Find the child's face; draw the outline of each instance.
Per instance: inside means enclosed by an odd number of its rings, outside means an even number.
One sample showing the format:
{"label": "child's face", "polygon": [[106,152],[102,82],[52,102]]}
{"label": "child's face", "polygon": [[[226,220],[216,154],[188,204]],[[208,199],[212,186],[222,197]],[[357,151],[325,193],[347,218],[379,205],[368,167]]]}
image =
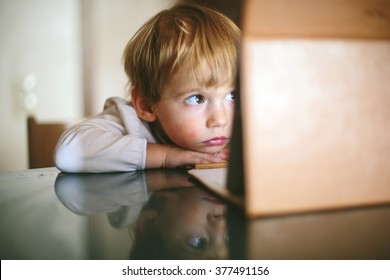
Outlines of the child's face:
{"label": "child's face", "polygon": [[215,87],[206,87],[199,83],[193,71],[189,71],[183,69],[176,72],[171,79],[163,89],[161,95],[161,99],[156,103],[152,107],[157,119],[157,128],[178,146],[195,151],[209,153],[217,153],[229,143],[231,133],[234,108],[234,95],[232,85],[227,85]]}
{"label": "child's face", "polygon": [[159,214],[157,225],[167,243],[166,247],[175,251],[180,258],[198,258],[223,259],[228,257],[226,217],[226,206],[214,197],[202,190],[196,187],[185,188],[181,191],[167,194],[165,203]]}

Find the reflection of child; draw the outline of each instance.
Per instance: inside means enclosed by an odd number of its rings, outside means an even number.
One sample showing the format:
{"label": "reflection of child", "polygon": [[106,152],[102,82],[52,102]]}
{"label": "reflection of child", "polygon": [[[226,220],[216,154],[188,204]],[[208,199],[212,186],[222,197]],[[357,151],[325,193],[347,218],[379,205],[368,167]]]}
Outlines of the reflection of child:
{"label": "reflection of child", "polygon": [[130,259],[228,259],[227,231],[225,214],[226,206],[204,191],[196,187],[185,187],[161,191],[154,193],[142,211],[135,227],[135,240],[130,255]]}
{"label": "reflection of child", "polygon": [[189,181],[189,176],[187,172],[174,169],[154,169],[145,171],[90,174],[78,174],[60,173],[55,182],[55,192],[60,201],[71,211],[80,215],[91,215],[106,212],[111,225],[117,228],[129,227],[130,234],[135,240],[129,257],[137,259],[166,259],[172,258],[179,259],[208,258],[221,259],[228,258],[228,244],[226,239],[227,231],[225,212],[227,207],[212,196]]}
{"label": "reflection of child", "polygon": [[166,189],[194,186],[193,182],[190,182],[188,173],[179,169],[151,169],[142,171],[126,172],[100,173],[60,173],[57,177],[55,183],[55,191],[58,198],[68,209],[77,214],[82,215],[91,215],[99,213],[107,213],[111,225],[115,227],[125,227],[133,223],[137,220],[144,205],[149,199],[149,197],[152,193]]}
{"label": "reflection of child", "polygon": [[234,23],[222,14],[199,5],[181,4],[167,10],[162,11],[146,23],[129,42],[124,53],[124,68],[131,84],[131,103],[119,98],[112,98],[106,101],[104,112],[68,129],[61,137],[56,148],[55,161],[58,168],[67,172],[92,172],[125,171],[149,168],[172,167],[226,161],[228,157],[227,145],[231,134],[237,57],[240,32]]}

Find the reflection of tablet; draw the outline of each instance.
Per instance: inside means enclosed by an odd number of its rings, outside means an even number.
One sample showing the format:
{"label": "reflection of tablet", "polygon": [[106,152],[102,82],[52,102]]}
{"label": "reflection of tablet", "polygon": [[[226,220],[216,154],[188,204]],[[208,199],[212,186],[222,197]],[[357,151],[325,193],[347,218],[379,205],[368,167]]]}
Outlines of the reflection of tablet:
{"label": "reflection of tablet", "polygon": [[226,186],[227,174],[227,168],[213,168],[209,169],[192,169],[188,171],[188,172],[214,193],[239,206],[243,207],[243,197],[239,195],[235,195],[228,190]]}

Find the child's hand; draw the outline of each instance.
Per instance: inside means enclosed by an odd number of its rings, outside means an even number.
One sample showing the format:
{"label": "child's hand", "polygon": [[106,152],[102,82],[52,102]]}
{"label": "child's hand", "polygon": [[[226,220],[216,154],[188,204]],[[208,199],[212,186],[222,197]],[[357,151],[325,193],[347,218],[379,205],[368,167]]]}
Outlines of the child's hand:
{"label": "child's hand", "polygon": [[230,154],[230,150],[229,146],[227,146],[219,152],[213,155],[218,157],[225,160],[226,162],[229,158]]}
{"label": "child's hand", "polygon": [[225,150],[215,154],[203,153],[187,150],[180,148],[176,147],[172,147],[168,150],[166,158],[164,163],[164,167],[172,168],[182,166],[189,166],[197,164],[215,163],[219,163],[227,161],[227,154]]}
{"label": "child's hand", "polygon": [[217,153],[213,154],[197,152],[183,149],[179,147],[156,144],[148,144],[147,149],[147,153],[146,168],[173,168],[185,166],[191,166],[197,164],[213,163],[217,163],[226,162],[229,156],[229,150],[230,149],[226,148]]}

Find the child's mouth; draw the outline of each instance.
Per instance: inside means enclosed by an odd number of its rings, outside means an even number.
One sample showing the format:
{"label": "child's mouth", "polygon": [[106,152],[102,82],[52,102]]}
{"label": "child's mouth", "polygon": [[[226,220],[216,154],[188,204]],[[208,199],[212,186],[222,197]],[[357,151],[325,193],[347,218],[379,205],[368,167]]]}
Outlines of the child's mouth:
{"label": "child's mouth", "polygon": [[228,140],[228,138],[224,137],[217,137],[213,138],[203,142],[205,144],[209,146],[219,146],[226,145]]}

